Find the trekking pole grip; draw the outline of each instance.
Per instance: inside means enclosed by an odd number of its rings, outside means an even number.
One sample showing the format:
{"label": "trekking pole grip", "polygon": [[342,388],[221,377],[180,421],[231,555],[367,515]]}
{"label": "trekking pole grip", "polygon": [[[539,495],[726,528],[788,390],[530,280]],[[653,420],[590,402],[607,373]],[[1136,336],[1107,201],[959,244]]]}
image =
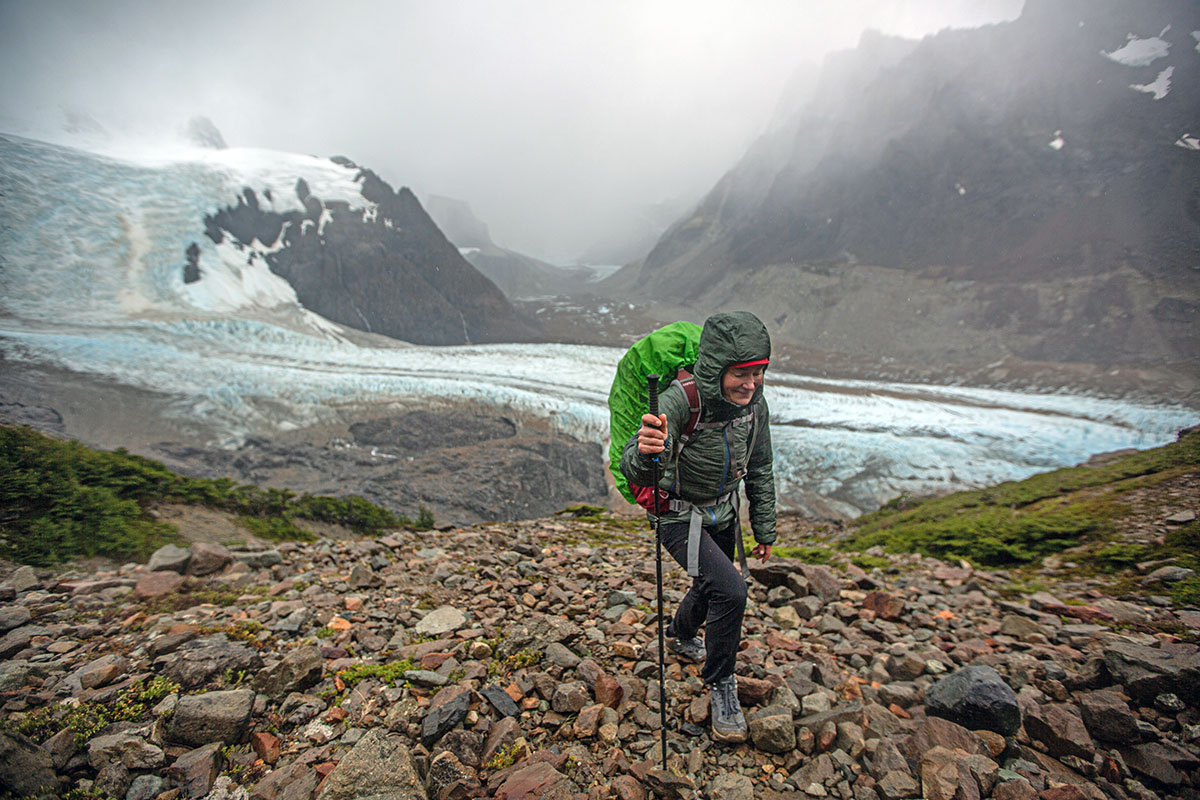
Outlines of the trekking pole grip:
{"label": "trekking pole grip", "polygon": [[648,397],[649,413],[653,416],[658,417],[659,413],[658,408],[658,385],[660,377],[658,374],[647,375],[648,389]]}

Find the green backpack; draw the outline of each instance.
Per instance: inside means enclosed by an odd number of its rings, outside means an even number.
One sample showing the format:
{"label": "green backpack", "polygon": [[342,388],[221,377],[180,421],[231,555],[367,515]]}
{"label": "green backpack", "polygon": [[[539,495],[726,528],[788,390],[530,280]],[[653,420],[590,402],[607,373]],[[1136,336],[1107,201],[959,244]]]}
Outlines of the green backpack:
{"label": "green backpack", "polygon": [[701,326],[685,321],[678,321],[659,328],[632,345],[619,362],[609,395],[610,423],[610,468],[619,491],[630,503],[641,504],[645,498],[637,495],[620,470],[620,462],[625,444],[639,429],[642,415],[649,411],[647,375],[658,374],[667,382],[678,379],[685,383],[685,392],[694,411],[683,435],[689,434],[699,417],[699,400],[689,373],[698,355]]}

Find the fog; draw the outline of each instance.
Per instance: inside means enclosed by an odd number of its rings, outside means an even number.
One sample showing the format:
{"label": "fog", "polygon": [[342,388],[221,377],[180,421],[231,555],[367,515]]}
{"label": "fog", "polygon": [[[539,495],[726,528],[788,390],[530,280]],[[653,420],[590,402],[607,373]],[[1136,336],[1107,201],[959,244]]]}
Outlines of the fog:
{"label": "fog", "polygon": [[265,147],[326,156],[340,153],[374,169],[394,185],[467,200],[500,245],[565,264],[645,207],[663,201],[684,205],[699,199],[770,123],[783,87],[800,66],[817,64],[828,51],[854,47],[865,28],[914,39],[946,27],[971,27],[1016,17],[1023,0],[877,0],[724,2],[608,0],[593,2],[446,0],[438,2],[177,2],[0,0],[0,131],[60,138],[66,116],[94,119],[111,137],[144,140],[176,136],[190,118],[201,114],[212,120],[231,146]]}

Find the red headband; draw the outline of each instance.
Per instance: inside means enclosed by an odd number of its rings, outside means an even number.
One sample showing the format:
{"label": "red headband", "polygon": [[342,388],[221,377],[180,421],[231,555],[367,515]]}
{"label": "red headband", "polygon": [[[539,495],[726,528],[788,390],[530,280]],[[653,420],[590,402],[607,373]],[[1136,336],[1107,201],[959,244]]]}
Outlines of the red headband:
{"label": "red headband", "polygon": [[765,366],[769,364],[769,359],[763,358],[765,359],[754,360],[730,365],[728,369],[735,369],[756,366],[760,365]]}

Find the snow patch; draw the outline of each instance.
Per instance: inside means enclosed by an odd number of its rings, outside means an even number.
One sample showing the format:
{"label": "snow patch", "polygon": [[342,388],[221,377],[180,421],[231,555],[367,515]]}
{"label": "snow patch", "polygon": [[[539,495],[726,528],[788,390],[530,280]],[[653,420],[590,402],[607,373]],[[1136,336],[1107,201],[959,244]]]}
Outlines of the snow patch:
{"label": "snow patch", "polygon": [[1062,130],[1056,130],[1054,139],[1050,141],[1048,146],[1057,151],[1059,151],[1063,148],[1065,141],[1062,136]]}
{"label": "snow patch", "polygon": [[1153,83],[1140,85],[1130,85],[1130,88],[1139,91],[1152,94],[1154,100],[1159,100],[1165,97],[1169,91],[1174,68],[1173,66],[1169,66],[1160,72]]}
{"label": "snow patch", "polygon": [[461,255],[466,256],[474,254],[480,252],[480,248],[476,247],[461,247],[457,249]]}
{"label": "snow patch", "polygon": [[1101,51],[1103,55],[1116,62],[1128,66],[1145,66],[1168,55],[1170,44],[1159,37],[1154,37],[1143,39],[1137,37],[1131,33],[1126,44],[1120,48],[1111,52]]}
{"label": "snow patch", "polygon": [[1183,148],[1193,150],[1200,150],[1200,137],[1195,137],[1188,133],[1184,133],[1174,144]]}
{"label": "snow patch", "polygon": [[959,182],[956,182],[955,187],[956,192],[961,196],[965,196],[967,192],[966,188]]}
{"label": "snow patch", "polygon": [[1192,31],[1191,34],[1194,39],[1196,39],[1197,43],[1195,48],[1197,52],[1200,52],[1200,31]]}

